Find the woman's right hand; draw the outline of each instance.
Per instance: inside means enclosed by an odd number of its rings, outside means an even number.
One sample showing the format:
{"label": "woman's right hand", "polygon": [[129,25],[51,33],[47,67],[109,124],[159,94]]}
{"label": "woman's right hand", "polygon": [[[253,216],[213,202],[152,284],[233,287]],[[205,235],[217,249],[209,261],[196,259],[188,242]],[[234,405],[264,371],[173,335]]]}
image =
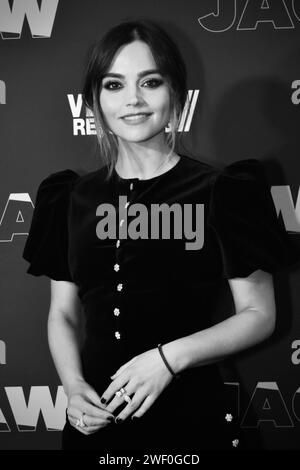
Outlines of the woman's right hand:
{"label": "woman's right hand", "polygon": [[[114,423],[114,415],[105,409],[101,403],[100,398],[97,393],[88,383],[83,380],[78,380],[68,388],[67,396],[68,400],[67,414],[70,423],[75,429],[84,434],[87,435],[91,434],[106,426],[111,423]],[[76,426],[76,423],[83,415],[84,427]]]}

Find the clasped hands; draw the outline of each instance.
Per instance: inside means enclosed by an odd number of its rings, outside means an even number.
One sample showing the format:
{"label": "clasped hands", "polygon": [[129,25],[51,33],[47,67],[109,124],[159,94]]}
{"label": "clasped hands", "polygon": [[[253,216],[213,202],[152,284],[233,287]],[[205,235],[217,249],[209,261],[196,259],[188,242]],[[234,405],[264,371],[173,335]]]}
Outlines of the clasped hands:
{"label": "clasped hands", "polygon": [[[122,403],[126,404],[115,419],[116,422],[121,422],[129,417],[140,417],[150,408],[157,398],[172,380],[172,376],[163,361],[157,348],[154,348],[136,356],[126,363],[121,366],[111,377],[112,381],[102,395],[101,400],[106,411],[113,413]],[[131,399],[129,403],[125,401],[123,396],[118,396],[114,394],[123,387]]]}
{"label": "clasped hands", "polygon": [[[104,404],[101,400],[96,390],[87,383],[83,377],[76,380],[66,389],[68,397],[67,417],[70,423],[76,430],[86,435],[92,434],[112,422],[121,422],[131,416],[140,417],[148,410],[172,379],[172,375],[164,363],[157,348],[154,348],[136,356],[126,363],[121,366],[111,377],[112,381],[102,395],[102,399],[106,400]],[[117,397],[116,392],[123,388],[131,399],[129,404],[124,399],[125,395]],[[114,411],[123,404],[124,405],[116,418]],[[81,421],[85,426],[77,425]]]}

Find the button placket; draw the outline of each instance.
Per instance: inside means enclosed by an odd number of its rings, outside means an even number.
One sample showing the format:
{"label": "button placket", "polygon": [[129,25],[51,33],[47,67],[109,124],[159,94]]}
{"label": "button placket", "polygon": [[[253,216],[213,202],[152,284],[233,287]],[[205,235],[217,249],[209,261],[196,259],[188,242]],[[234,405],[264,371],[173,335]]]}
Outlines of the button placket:
{"label": "button placket", "polygon": [[234,439],[232,442],[232,446],[236,448],[239,444],[239,439]]}
{"label": "button placket", "polygon": [[[121,340],[120,323],[120,314],[121,312],[119,306],[115,306],[113,310],[113,313],[115,317],[116,321],[116,330],[114,331],[114,335],[117,340]],[[120,270],[121,266],[120,265],[118,249],[120,248],[120,239],[118,239],[116,243],[116,261],[113,268],[117,274]],[[124,286],[123,287],[123,282],[118,282],[116,286],[116,289],[119,295],[122,291]],[[124,208],[127,209],[130,203],[127,201],[125,204]],[[132,181],[130,187],[130,191],[132,191],[134,186]],[[120,219],[120,226],[122,226],[124,222],[124,219]]]}
{"label": "button placket", "polygon": [[[119,318],[121,311],[120,312],[119,302],[117,307],[116,305],[113,309],[113,313],[116,321],[116,330],[114,331],[114,335],[117,341],[121,339],[120,324],[120,320]],[[117,289],[118,293],[121,292],[122,288],[123,288],[123,284],[119,282],[117,285]],[[117,262],[114,266],[114,268],[115,272],[119,271],[120,266]],[[115,268],[118,266],[118,269]]]}
{"label": "button placket", "polygon": [[[230,413],[226,413],[225,417],[225,421],[226,419],[227,423],[231,423],[232,422],[234,418],[232,414]],[[233,447],[237,448],[240,442],[241,441],[237,438],[236,438],[232,440],[231,443]]]}

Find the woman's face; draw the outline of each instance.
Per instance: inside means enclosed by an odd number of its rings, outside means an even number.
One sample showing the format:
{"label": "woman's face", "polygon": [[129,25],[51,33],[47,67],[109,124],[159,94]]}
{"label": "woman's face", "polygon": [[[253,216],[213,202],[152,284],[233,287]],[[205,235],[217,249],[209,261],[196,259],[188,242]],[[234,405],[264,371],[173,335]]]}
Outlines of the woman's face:
{"label": "woman's face", "polygon": [[[124,140],[132,142],[140,142],[151,139],[163,134],[170,118],[170,95],[168,85],[160,73],[152,70],[157,70],[154,58],[148,45],[141,41],[137,40],[122,47],[115,57],[110,68],[103,78],[100,96],[100,104],[108,126],[115,135]],[[139,114],[135,117],[131,118],[123,117],[129,114]]]}

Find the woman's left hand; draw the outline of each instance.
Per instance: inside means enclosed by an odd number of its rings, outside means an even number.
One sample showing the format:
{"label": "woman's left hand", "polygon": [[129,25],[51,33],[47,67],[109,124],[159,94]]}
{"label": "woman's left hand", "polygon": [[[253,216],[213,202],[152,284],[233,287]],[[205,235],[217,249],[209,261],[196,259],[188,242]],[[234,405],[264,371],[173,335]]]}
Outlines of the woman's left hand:
{"label": "woman's left hand", "polygon": [[138,355],[120,367],[111,378],[113,380],[102,395],[106,401],[106,405],[105,409],[113,413],[115,409],[125,402],[124,395],[119,397],[114,394],[123,387],[126,391],[127,395],[131,397],[132,401],[125,406],[116,418],[124,420],[130,415],[141,417],[151,406],[157,398],[168,385],[173,378],[163,361],[157,348],[155,348]]}

